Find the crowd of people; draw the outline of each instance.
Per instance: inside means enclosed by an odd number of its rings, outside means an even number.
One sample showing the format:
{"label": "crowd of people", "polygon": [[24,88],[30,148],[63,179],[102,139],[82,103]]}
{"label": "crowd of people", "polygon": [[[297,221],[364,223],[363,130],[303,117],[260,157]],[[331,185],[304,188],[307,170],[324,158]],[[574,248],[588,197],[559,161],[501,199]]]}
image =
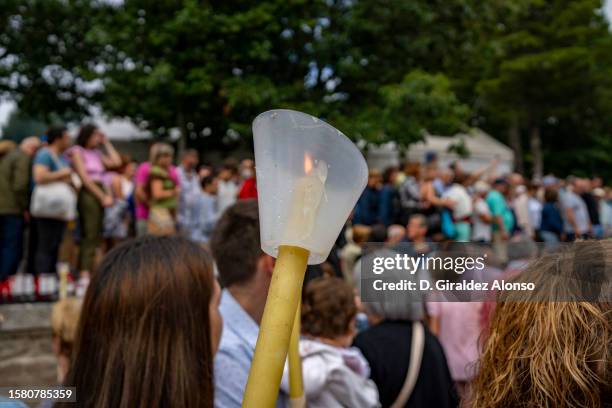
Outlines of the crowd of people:
{"label": "crowd of people", "polygon": [[[54,349],[58,357],[58,383],[78,389],[77,407],[164,406],[240,408],[275,263],[261,248],[256,183],[253,161],[227,162],[219,169],[198,165],[197,151],[183,151],[175,168],[173,147],[160,143],[152,144],[148,162],[137,164],[116,151],[96,126],[83,126],[73,146],[65,128],[50,128],[44,139],[29,138],[0,157],[0,204],[3,287],[10,296],[11,277],[18,268],[21,250],[16,248],[27,234],[25,269],[37,277],[55,273],[60,243],[73,240],[79,243],[78,259],[74,266],[77,298],[61,299],[54,310]],[[611,236],[611,192],[600,179],[546,177],[526,184],[521,174],[495,175],[495,163],[475,172],[464,171],[459,162],[445,168],[430,154],[423,164],[411,163],[379,173],[371,169],[368,184],[325,264],[308,267],[302,296],[300,353],[302,360],[305,398],[309,407],[506,407],[510,406],[603,407],[611,403],[609,344],[612,338],[612,312],[608,303],[566,302],[511,302],[492,307],[484,302],[446,303],[404,295],[392,302],[362,303],[359,294],[359,267],[367,242],[384,243],[389,250],[402,241],[420,247],[439,240],[491,242],[502,269],[511,265],[504,243],[517,239],[543,242],[551,246],[563,241]],[[58,193],[75,197],[41,207],[39,185],[69,185]],[[285,371],[276,407],[289,407],[289,387]],[[537,265],[542,276],[559,266],[557,257]],[[601,240],[606,259],[612,256],[612,240]],[[561,249],[567,259],[576,256],[570,246]]]}
{"label": "crowd of people", "polygon": [[[218,169],[205,165],[199,166],[199,153],[191,148],[181,153],[178,165],[174,164],[175,149],[167,143],[151,144],[148,161],[139,163],[116,151],[111,142],[95,125],[88,124],[81,127],[74,142],[65,126],[52,126],[43,137],[28,137],[17,146],[4,140],[0,153],[0,289],[2,301],[9,301],[15,297],[42,299],[51,297],[59,290],[56,281],[58,262],[67,264],[74,274],[68,274],[70,289],[82,297],[89,283],[92,271],[102,255],[126,238],[147,234],[164,235],[179,233],[202,245],[207,243],[219,215],[238,199],[255,198],[254,165],[250,158],[239,162],[229,159]],[[23,282],[18,289],[12,284],[21,266],[28,274],[30,293],[24,293]]]}
{"label": "crowd of people", "polygon": [[571,176],[561,180],[550,174],[539,180],[527,181],[520,173],[497,174],[495,159],[487,167],[471,172],[466,172],[458,161],[445,168],[439,166],[435,154],[427,154],[426,164],[407,163],[401,167],[389,167],[381,174],[375,170],[370,171],[368,184],[355,209],[352,223],[370,226],[380,224],[386,227],[394,225],[405,226],[412,214],[423,214],[427,221],[431,238],[435,240],[451,239],[461,242],[473,241],[478,242],[504,241],[521,234],[534,240],[551,244],[588,238],[600,239],[612,235],[612,188],[603,186],[602,177],[582,178]]}

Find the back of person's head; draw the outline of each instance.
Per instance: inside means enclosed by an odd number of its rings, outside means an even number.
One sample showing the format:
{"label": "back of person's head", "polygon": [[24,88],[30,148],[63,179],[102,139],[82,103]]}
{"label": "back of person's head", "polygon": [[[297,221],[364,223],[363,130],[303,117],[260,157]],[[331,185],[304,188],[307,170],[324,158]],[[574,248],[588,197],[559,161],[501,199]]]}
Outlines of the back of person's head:
{"label": "back of person's head", "polygon": [[[548,407],[604,407],[612,394],[610,375],[610,365],[612,350],[612,308],[610,303],[605,301],[564,301],[572,294],[577,299],[597,298],[600,294],[601,282],[605,277],[606,260],[612,255],[612,243],[590,241],[581,243],[555,253],[546,254],[531,264],[514,280],[519,281],[527,279],[537,285],[540,298],[529,300],[522,294],[515,299],[498,302],[491,323],[490,332],[484,344],[484,348],[467,406],[480,407],[510,407],[519,406]],[[555,294],[559,301],[545,300],[545,294]]]}
{"label": "back of person's head", "polygon": [[41,143],[40,139],[36,136],[30,136],[23,139],[20,144],[20,148],[25,152],[30,155],[33,155],[39,147],[40,147]]}
{"label": "back of person's head", "polygon": [[160,142],[155,142],[150,145],[149,150],[148,160],[151,164],[153,162],[156,155],[158,148],[164,143]]}
{"label": "back of person's head", "polygon": [[540,184],[536,182],[531,182],[527,184],[527,190],[529,194],[533,196],[534,195],[538,192],[540,188]]}
{"label": "back of person's head", "polygon": [[470,175],[468,173],[462,172],[455,172],[454,175],[454,183],[464,186],[466,186],[468,183],[470,179]]}
{"label": "back of person's head", "polygon": [[200,184],[202,189],[206,189],[209,186],[215,183],[215,177],[211,175],[208,176],[206,176],[201,179]]}
{"label": "back of person's head", "polygon": [[225,287],[247,284],[255,276],[259,257],[264,253],[261,249],[258,206],[256,199],[240,200],[231,206],[227,208],[217,223],[211,239],[210,245],[217,267],[221,284]]}
{"label": "back of person's head", "polygon": [[301,315],[302,319],[302,333],[315,337],[334,339],[351,333],[354,329],[354,320],[357,313],[355,294],[353,288],[342,279],[334,277],[321,277],[310,281],[304,291]]}
{"label": "back of person's head", "polygon": [[486,182],[482,180],[478,180],[474,185],[474,192],[481,195],[486,194],[490,189],[490,185]]}
{"label": "back of person's head", "polygon": [[438,171],[438,175],[440,179],[443,183],[448,184],[454,181],[455,175],[454,171],[452,169],[448,168],[443,168]]}
{"label": "back of person's head", "polygon": [[128,155],[123,153],[119,153],[121,164],[117,169],[117,173],[124,173],[127,167],[133,162],[132,158]]}
{"label": "back of person's head", "polygon": [[232,178],[238,174],[238,166],[231,161],[227,162],[224,162],[224,163],[221,168],[220,167],[219,174],[220,178],[226,181]]}
{"label": "back of person's head", "polygon": [[185,160],[186,159],[198,159],[199,155],[198,151],[196,149],[190,148],[189,149],[185,149],[181,154],[181,161]]}
{"label": "back of person's head", "polygon": [[390,225],[387,229],[387,241],[390,242],[395,243],[400,241],[405,237],[406,233],[406,229],[404,226],[396,224],[392,224],[394,225]]}
{"label": "back of person's head", "polygon": [[237,160],[234,158],[226,158],[228,159],[224,160],[221,168],[224,170],[230,171],[232,174],[236,174],[238,171],[239,164]]}
{"label": "back of person's head", "polygon": [[220,334],[220,319],[216,310],[220,293],[213,276],[212,257],[203,249],[183,237],[152,237],[148,236],[128,242],[113,249],[106,256],[92,279],[84,300],[74,351],[74,358],[65,385],[79,389],[78,405],[84,407],[213,407],[213,356]]}
{"label": "back of person's head", "polygon": [[46,132],[46,138],[48,145],[52,145],[58,140],[62,138],[67,130],[66,126],[60,125],[54,125],[50,127],[49,127]]}
{"label": "back of person's head", "polygon": [[407,227],[407,232],[408,238],[412,240],[416,238],[420,238],[426,236],[428,227],[428,219],[422,214],[416,214],[410,215],[409,221]]}
{"label": "back of person's head", "polygon": [[395,182],[395,178],[397,174],[398,170],[396,166],[390,166],[384,169],[382,176],[382,180],[383,184],[391,184]]}
{"label": "back of person's head", "polygon": [[544,196],[544,201],[547,203],[557,203],[559,194],[556,188],[555,188],[550,187],[545,189]]}
{"label": "back of person's head", "polygon": [[371,230],[369,238],[369,241],[372,242],[378,243],[382,243],[386,242],[388,237],[387,233],[387,229],[385,225],[383,224],[375,224],[371,226]]}
{"label": "back of person's head", "polygon": [[174,155],[174,148],[170,145],[165,143],[161,143],[156,146],[154,154],[152,156],[152,162],[150,162],[154,165],[156,165],[161,161],[159,160],[165,157],[173,157]]}
{"label": "back of person's head", "polygon": [[365,225],[357,224],[352,226],[351,233],[352,231],[352,241],[357,245],[362,245],[370,239],[371,233],[371,227]]}
{"label": "back of person's head", "polygon": [[378,185],[382,179],[381,174],[379,170],[375,168],[370,168],[368,174],[368,186],[370,187],[374,187]]}
{"label": "back of person's head", "polygon": [[418,179],[420,175],[421,169],[421,164],[417,162],[407,162],[404,166],[404,171],[407,176],[410,176],[415,178]]}

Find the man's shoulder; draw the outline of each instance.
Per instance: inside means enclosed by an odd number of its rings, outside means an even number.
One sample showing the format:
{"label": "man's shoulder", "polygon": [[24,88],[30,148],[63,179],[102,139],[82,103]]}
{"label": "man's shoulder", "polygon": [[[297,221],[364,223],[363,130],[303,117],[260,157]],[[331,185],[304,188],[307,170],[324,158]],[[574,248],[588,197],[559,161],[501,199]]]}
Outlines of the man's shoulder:
{"label": "man's shoulder", "polygon": [[42,148],[37,151],[34,157],[34,160],[37,161],[45,160],[48,158],[50,158],[50,151],[46,148]]}
{"label": "man's shoulder", "polygon": [[250,362],[252,358],[252,352],[249,347],[234,336],[234,338],[227,337],[221,341],[219,348],[215,356],[215,364],[219,363],[223,365],[246,365],[247,369],[250,365]]}
{"label": "man's shoulder", "polygon": [[223,326],[223,330],[219,347],[219,352],[224,354],[233,355],[247,355],[252,354],[252,350],[253,346],[236,331],[240,329],[234,327],[230,324],[224,322]]}

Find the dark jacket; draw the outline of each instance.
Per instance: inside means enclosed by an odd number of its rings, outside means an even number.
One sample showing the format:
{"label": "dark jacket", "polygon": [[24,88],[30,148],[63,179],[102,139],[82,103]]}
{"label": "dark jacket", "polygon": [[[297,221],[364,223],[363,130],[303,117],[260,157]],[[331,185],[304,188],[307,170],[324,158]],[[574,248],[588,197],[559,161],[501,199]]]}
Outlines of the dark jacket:
{"label": "dark jacket", "polygon": [[541,221],[540,230],[554,233],[560,236],[563,231],[563,219],[561,215],[560,211],[558,207],[555,203],[545,203],[542,210],[542,216]]}
{"label": "dark jacket", "polygon": [[359,199],[354,210],[353,224],[371,225],[376,224],[381,222],[379,215],[380,203],[380,190],[370,187],[366,187]]}
{"label": "dark jacket", "polygon": [[16,148],[1,159],[0,160],[0,214],[6,215],[11,214],[21,214],[29,208],[29,191],[32,163],[32,158],[20,149]]}
{"label": "dark jacket", "polygon": [[[378,387],[380,401],[383,407],[389,407],[396,399],[404,383],[410,361],[412,330],[412,321],[384,321],[379,324],[360,333],[354,340],[354,346],[359,348],[369,363],[371,370],[371,377]],[[423,356],[417,382],[406,406],[410,408],[432,407],[441,408],[458,407],[459,400],[450,374],[442,347],[435,336],[426,329]]]}
{"label": "dark jacket", "polygon": [[386,226],[397,223],[399,223],[400,213],[401,210],[400,205],[400,197],[397,189],[391,185],[387,184],[380,190],[379,215],[380,222]]}

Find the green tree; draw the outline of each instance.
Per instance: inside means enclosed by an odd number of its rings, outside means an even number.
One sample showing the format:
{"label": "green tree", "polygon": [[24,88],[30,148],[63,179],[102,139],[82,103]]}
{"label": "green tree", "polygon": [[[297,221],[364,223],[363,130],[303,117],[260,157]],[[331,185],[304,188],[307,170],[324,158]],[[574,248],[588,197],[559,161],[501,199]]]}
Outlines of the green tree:
{"label": "green tree", "polygon": [[104,63],[101,75],[105,87],[101,107],[110,115],[127,117],[161,135],[167,134],[175,127],[181,131],[180,147],[201,143],[211,148],[235,144],[241,135],[250,135],[250,124],[254,116],[264,110],[280,106],[298,106],[306,100],[304,81],[312,56],[312,44],[318,8],[324,2],[275,0],[234,2],[218,1],[202,2],[193,0],[173,1],[128,0],[110,11],[107,17],[90,32],[89,38],[100,44],[105,44],[101,59]]}
{"label": "green tree", "polygon": [[532,165],[532,174],[537,177],[542,176],[544,169],[544,156],[546,151],[558,151],[562,129],[558,129],[556,138],[542,138],[543,129],[550,131],[559,124],[571,122],[581,123],[572,139],[580,135],[583,143],[591,140],[589,133],[591,120],[602,121],[592,114],[599,111],[603,100],[598,94],[599,88],[609,86],[610,81],[602,73],[602,67],[609,58],[602,50],[603,45],[609,45],[609,26],[598,11],[602,3],[597,0],[533,0],[515,15],[493,40],[498,52],[492,62],[491,76],[481,81],[477,88],[484,99],[484,104],[490,104],[490,115],[503,118],[509,125],[516,144],[520,139],[520,130],[526,130],[530,146],[528,158]]}
{"label": "green tree", "polygon": [[369,142],[374,144],[393,141],[403,148],[416,141],[420,140],[428,133],[451,135],[461,130],[465,130],[470,111],[468,106],[460,102],[452,90],[449,79],[443,74],[428,74],[419,70],[415,70],[406,75],[400,83],[382,86],[377,95],[381,102],[379,106],[370,106],[356,111],[357,117],[332,117],[332,121],[344,129],[349,129]]}
{"label": "green tree", "polygon": [[99,49],[86,38],[91,22],[95,21],[105,6],[88,0],[3,0],[0,12],[0,96],[15,101],[23,114],[41,118],[45,121],[79,119],[88,113],[88,107],[100,89],[89,81],[89,67],[95,64]]}
{"label": "green tree", "polygon": [[[490,2],[468,0],[430,1],[373,0],[350,2],[340,1],[332,2],[323,29],[323,40],[316,43],[318,75],[315,87],[327,103],[325,107],[331,120],[347,124],[346,132],[374,143],[393,141],[406,145],[422,138],[422,129],[449,134],[462,130],[470,121],[466,107],[474,104],[473,86],[480,71],[479,44],[495,22],[496,5]],[[430,86],[437,91],[424,91]]]}

